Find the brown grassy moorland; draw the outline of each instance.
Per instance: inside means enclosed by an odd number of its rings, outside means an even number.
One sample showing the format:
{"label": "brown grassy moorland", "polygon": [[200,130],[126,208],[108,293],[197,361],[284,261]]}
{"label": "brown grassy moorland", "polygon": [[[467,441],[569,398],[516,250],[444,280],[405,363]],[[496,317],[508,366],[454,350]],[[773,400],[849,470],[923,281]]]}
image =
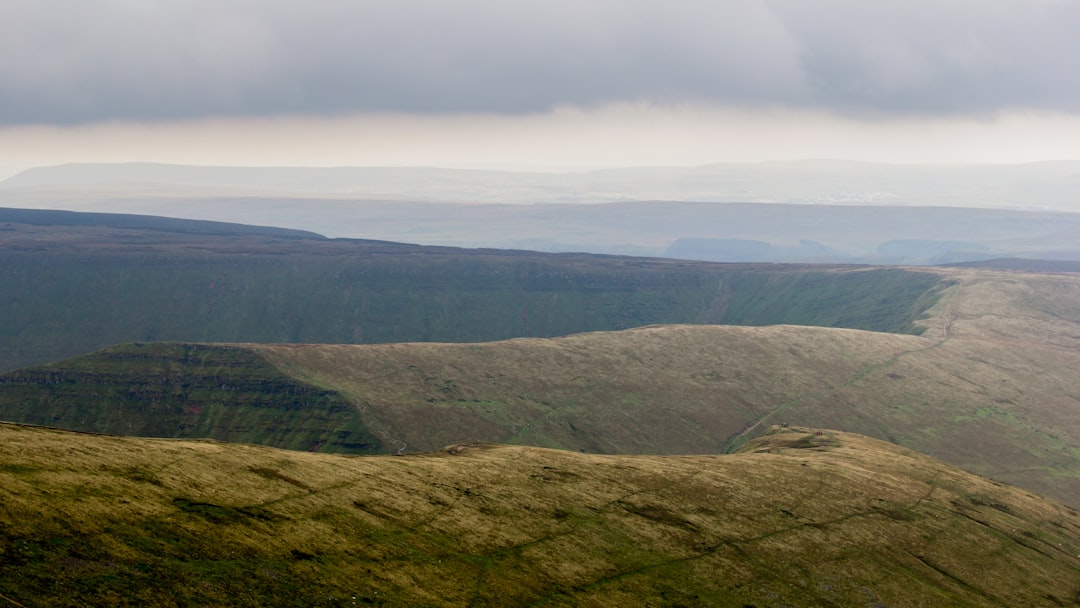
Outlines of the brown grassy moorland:
{"label": "brown grassy moorland", "polygon": [[777,427],[730,456],[606,456],[519,446],[457,445],[426,455],[352,457],[222,443],[109,437],[0,424],[0,606],[355,606],[888,606],[1063,606],[1080,604],[1080,514],[1074,509],[957,469],[907,449],[853,434]]}
{"label": "brown grassy moorland", "polygon": [[475,440],[534,445],[606,453],[714,453],[735,448],[771,424],[790,423],[847,430],[885,439],[938,457],[949,463],[1080,506],[1080,276],[963,269],[940,269],[954,283],[920,323],[926,330],[921,336],[814,327],[655,326],[619,332],[599,332],[552,339],[522,339],[481,344],[301,345],[251,345],[290,376],[339,392],[356,405],[369,432],[383,440],[385,450],[431,450],[450,443]]}
{"label": "brown grassy moorland", "polygon": [[769,426],[785,422],[857,432],[916,449],[963,468],[1080,506],[1080,276],[969,269],[940,269],[951,285],[920,323],[926,329],[921,336],[802,326],[741,327],[706,325],[668,325],[561,337],[468,344],[409,343],[374,345],[126,345],[68,362],[0,375],[0,404],[7,419],[84,430],[172,437],[207,437],[301,449],[384,453],[432,451],[449,444],[475,441],[531,445],[596,453],[703,454],[731,451]]}

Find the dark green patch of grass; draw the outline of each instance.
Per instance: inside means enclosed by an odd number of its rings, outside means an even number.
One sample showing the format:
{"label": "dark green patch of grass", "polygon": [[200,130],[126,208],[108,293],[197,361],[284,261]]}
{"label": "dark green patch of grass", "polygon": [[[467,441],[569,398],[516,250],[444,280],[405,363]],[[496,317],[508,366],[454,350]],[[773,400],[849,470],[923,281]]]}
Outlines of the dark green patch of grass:
{"label": "dark green patch of grass", "polygon": [[137,483],[147,483],[161,487],[162,483],[154,472],[142,467],[132,466],[124,469],[118,472],[120,476]]}
{"label": "dark green patch of grass", "polygon": [[17,463],[0,463],[0,472],[16,475],[21,475],[35,472],[38,469]]}
{"label": "dark green patch of grass", "polygon": [[831,267],[722,264],[579,254],[545,254],[515,251],[465,250],[358,241],[274,238],[267,236],[144,233],[131,231],[126,239],[83,242],[71,234],[0,249],[0,335],[0,370],[58,360],[128,341],[164,341],[291,343],[376,343],[411,341],[476,342],[524,336],[552,336],[599,330],[614,330],[659,323],[803,324],[910,332],[912,320],[933,302],[932,288],[942,280],[935,274],[902,270],[834,271]]}
{"label": "dark green patch of grass", "polygon": [[[0,376],[0,412],[21,422],[83,431],[162,437],[204,437],[236,442],[257,443],[298,450],[372,452],[381,451],[381,442],[366,429],[354,407],[339,394],[292,379],[250,350],[219,345],[136,343],[112,347],[94,355],[74,359],[61,366],[43,366]],[[128,470],[120,473],[136,480],[152,472]]]}
{"label": "dark green patch of grass", "polygon": [[762,325],[785,324],[854,328],[897,333],[913,333],[914,323],[922,313],[936,302],[946,283],[934,275],[898,269],[869,269],[861,272],[836,273],[794,272],[787,273],[747,272],[734,274],[732,281],[732,298],[720,323],[739,325]]}

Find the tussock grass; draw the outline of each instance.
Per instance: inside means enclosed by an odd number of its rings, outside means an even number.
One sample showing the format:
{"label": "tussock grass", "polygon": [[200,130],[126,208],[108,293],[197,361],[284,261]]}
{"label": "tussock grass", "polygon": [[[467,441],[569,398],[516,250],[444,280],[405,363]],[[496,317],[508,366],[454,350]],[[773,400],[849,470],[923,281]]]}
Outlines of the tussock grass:
{"label": "tussock grass", "polygon": [[602,456],[517,446],[457,445],[428,455],[349,457],[219,443],[106,437],[0,424],[0,605],[134,605],[627,606],[664,605],[705,606],[1057,606],[1080,602],[1080,514],[1065,506],[961,471],[911,451],[852,434],[799,428],[775,428],[728,456]]}

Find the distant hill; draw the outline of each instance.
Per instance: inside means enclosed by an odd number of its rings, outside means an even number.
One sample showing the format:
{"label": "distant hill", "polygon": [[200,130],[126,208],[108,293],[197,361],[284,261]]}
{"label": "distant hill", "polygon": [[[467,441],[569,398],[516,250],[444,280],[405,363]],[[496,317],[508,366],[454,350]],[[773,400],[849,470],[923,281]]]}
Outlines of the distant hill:
{"label": "distant hill", "polygon": [[[715,165],[691,168],[641,168],[563,174],[378,167],[301,168],[202,167],[137,163],[112,165],[69,165],[31,169],[0,183],[0,206],[118,212],[278,226],[309,231],[333,237],[360,238],[433,245],[674,257],[725,262],[936,264],[1007,257],[1080,260],[1080,216],[1074,204],[1080,195],[1080,162],[1063,162],[955,167],[888,165],[834,161]],[[741,241],[755,241],[753,248],[733,247]]]}
{"label": "distant hill", "polygon": [[[206,437],[312,450],[381,453],[429,451],[451,443],[476,441],[533,445],[598,453],[676,454],[725,452],[739,447],[770,425],[784,423],[840,428],[885,439],[929,454],[966,469],[1080,505],[1080,421],[1080,277],[964,269],[941,269],[939,278],[952,283],[918,323],[922,336],[845,329],[783,325],[756,327],[668,325],[550,338],[462,344],[428,343],[361,345],[208,345],[148,343],[121,345],[63,362],[0,374],[0,419],[97,432],[175,437]],[[812,292],[792,288],[804,305]]]}
{"label": "distant hill", "polygon": [[456,445],[426,456],[348,458],[230,444],[103,437],[0,424],[0,599],[13,606],[270,606],[628,606],[1064,606],[1080,604],[1080,516],[1075,509],[958,470],[915,452],[848,433],[802,428],[774,429],[734,455],[681,457],[591,455],[516,446]]}
{"label": "distant hill", "polygon": [[125,214],[75,212],[59,210],[47,210],[0,208],[0,231],[10,233],[18,230],[20,226],[63,227],[100,227],[120,229],[153,231],[176,234],[231,236],[255,235],[281,238],[326,239],[321,235],[307,231],[232,223]]}
{"label": "distant hill", "polygon": [[330,239],[290,231],[102,214],[42,214],[8,211],[0,232],[0,370],[60,360],[126,341],[365,343],[413,341],[472,342],[526,336],[552,336],[596,330],[615,330],[656,323],[803,324],[912,332],[914,319],[934,301],[943,281],[935,274],[908,270],[831,266],[734,265],[629,257],[429,247],[373,241]]}
{"label": "distant hill", "polygon": [[976,268],[986,268],[1006,270],[1014,270],[1028,272],[1059,273],[1080,273],[1080,261],[1021,259],[996,259],[981,261],[950,264],[950,266]]}
{"label": "distant hill", "polygon": [[1016,164],[957,165],[953,166],[885,164],[836,160],[802,160],[754,163],[722,163],[691,167],[637,167],[559,173],[452,169],[423,167],[228,167],[157,164],[153,163],[70,164],[29,169],[0,182],[1,190],[107,185],[201,188],[234,193],[334,194],[375,199],[484,203],[583,203],[664,200],[723,202],[864,205],[908,205],[997,208],[1003,207],[1072,210],[1080,187],[1080,161],[1056,161]]}

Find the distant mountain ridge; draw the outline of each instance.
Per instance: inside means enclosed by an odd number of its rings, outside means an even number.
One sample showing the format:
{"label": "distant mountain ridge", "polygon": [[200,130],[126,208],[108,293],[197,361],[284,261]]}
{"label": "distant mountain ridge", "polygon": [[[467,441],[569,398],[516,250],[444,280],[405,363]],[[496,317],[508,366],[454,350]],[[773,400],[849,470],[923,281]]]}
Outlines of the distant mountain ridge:
{"label": "distant mountain ridge", "polygon": [[427,200],[488,203],[599,202],[666,200],[832,204],[900,204],[992,207],[1007,206],[1048,209],[1071,209],[1080,191],[1080,161],[1049,161],[1037,163],[951,166],[884,164],[835,160],[808,160],[753,163],[727,163],[688,167],[639,167],[556,173],[541,172],[451,169],[424,167],[218,167],[150,163],[72,164],[29,169],[0,182],[0,189],[99,184],[153,184],[304,193],[343,194],[370,198],[391,197],[400,200]]}
{"label": "distant mountain ridge", "polygon": [[115,165],[70,165],[32,169],[0,182],[0,204],[16,207],[118,212],[276,226],[309,231],[332,237],[361,238],[432,245],[675,257],[725,262],[940,264],[1007,257],[1080,260],[1080,163],[1067,162],[961,167],[881,165],[832,161],[715,165],[701,167],[624,169],[562,174],[381,167],[298,168],[202,167],[138,163]]}
{"label": "distant mountain ridge", "polygon": [[270,236],[281,238],[322,239],[327,237],[311,232],[282,228],[200,220],[194,220],[126,214],[76,212],[61,210],[20,209],[0,207],[0,224],[19,224],[31,226],[63,226],[104,227],[137,230],[149,230],[167,233],[225,236],[255,235]]}

